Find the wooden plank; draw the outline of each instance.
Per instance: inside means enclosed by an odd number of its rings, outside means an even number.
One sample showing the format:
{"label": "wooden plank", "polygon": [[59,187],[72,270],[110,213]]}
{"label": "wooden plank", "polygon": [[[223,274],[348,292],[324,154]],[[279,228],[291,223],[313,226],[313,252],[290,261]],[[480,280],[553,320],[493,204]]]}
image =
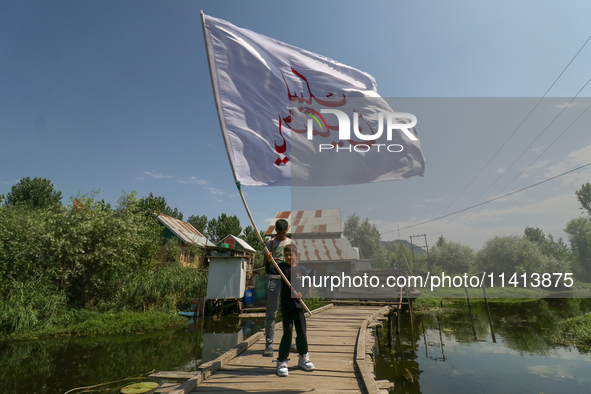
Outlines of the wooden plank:
{"label": "wooden plank", "polygon": [[199,373],[200,372],[170,371],[159,371],[161,372],[154,373],[148,376],[152,378],[167,379],[189,379]]}
{"label": "wooden plank", "polygon": [[359,330],[356,347],[356,355],[355,359],[358,361],[366,359],[365,358],[365,341],[367,325],[368,321],[364,321]]}
{"label": "wooden plank", "polygon": [[381,315],[390,312],[390,306],[385,306],[379,310],[366,320],[364,322],[360,328],[356,347],[355,362],[357,367],[362,377],[362,379],[368,394],[381,394],[381,391],[375,381],[375,377],[373,373],[373,363],[370,361],[365,359],[365,355],[368,335],[367,328],[368,324]]}
{"label": "wooden plank", "polygon": [[308,391],[312,391],[323,393],[325,389],[335,390],[354,389],[360,390],[360,383],[356,378],[324,379],[303,379],[298,376],[294,376],[280,377],[275,375],[272,382],[263,383],[260,381],[255,380],[251,382],[224,382],[226,381],[214,382],[206,381],[199,387],[208,389],[208,391],[212,391],[216,388],[232,389],[238,389],[248,391],[259,390],[263,387],[272,388],[279,392],[284,391],[288,392],[297,390],[297,392]]}
{"label": "wooden plank", "polygon": [[[199,387],[191,393],[204,393],[213,392],[217,394],[226,394],[249,393],[278,393],[277,389],[268,389],[260,387],[251,389],[253,391],[242,389],[228,389],[217,387]],[[322,391],[322,394],[357,394],[361,393],[364,394],[367,392],[363,389],[344,389],[336,390],[326,389]],[[294,390],[289,390],[279,391],[285,393],[294,392]],[[295,392],[302,392],[296,389]]]}
{"label": "wooden plank", "polygon": [[241,313],[237,316],[240,318],[262,318],[266,317],[266,313]]}
{"label": "wooden plank", "polygon": [[159,387],[153,392],[156,393],[168,393],[174,390],[178,385],[178,383],[161,383]]}
{"label": "wooden plank", "polygon": [[[215,377],[219,374],[229,375],[236,375],[240,374],[245,375],[269,375],[269,368],[264,367],[244,366],[234,366],[228,364],[210,377],[210,379]],[[312,372],[314,377],[320,376],[333,377],[361,377],[357,371],[352,372],[330,371],[316,370]],[[310,379],[312,376],[309,372],[296,368],[291,368],[289,371],[290,375],[300,375]],[[273,364],[272,369],[272,373],[275,374],[275,367]]]}
{"label": "wooden plank", "polygon": [[[353,355],[354,351],[354,345],[314,345],[309,348],[309,353],[312,355],[323,353],[348,354]],[[248,350],[252,351],[262,357],[262,352],[266,346],[263,344],[257,344]],[[290,352],[290,356],[296,356],[296,355]],[[276,353],[279,349],[274,349]]]}
{"label": "wooden plank", "polygon": [[[330,371],[339,372],[354,372],[355,368],[352,361],[346,361],[341,363],[331,362],[324,363],[320,363],[316,360],[311,360],[315,365],[316,370]],[[239,366],[262,367],[266,367],[271,369],[274,374],[275,368],[275,364],[270,364],[264,365],[263,363],[255,361],[243,361],[241,362],[232,362],[228,365],[237,367]],[[296,364],[292,364],[290,368],[294,368]]]}

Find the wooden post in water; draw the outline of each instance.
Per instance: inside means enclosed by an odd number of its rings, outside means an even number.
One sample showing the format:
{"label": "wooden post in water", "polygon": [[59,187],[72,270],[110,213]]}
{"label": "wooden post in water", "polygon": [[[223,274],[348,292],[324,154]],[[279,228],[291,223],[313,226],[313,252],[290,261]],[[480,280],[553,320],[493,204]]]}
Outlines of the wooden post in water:
{"label": "wooden post in water", "polygon": [[400,334],[401,330],[401,320],[402,304],[403,296],[402,289],[403,288],[399,287],[400,291],[400,297],[398,307],[397,327],[397,334]]}
{"label": "wooden post in water", "polygon": [[408,287],[406,284],[405,288],[408,304],[410,316],[411,328],[411,340],[414,344],[414,326],[413,309],[410,294]]}
{"label": "wooden post in water", "polygon": [[496,343],[496,340],[493,327],[492,322],[489,305],[486,295],[486,286],[483,279],[482,285],[483,287],[483,291],[485,302],[487,309],[488,318],[492,337],[493,343]]}
{"label": "wooden post in water", "polygon": [[395,312],[391,312],[388,316],[388,342],[391,350],[392,348],[392,341],[393,335],[392,330],[393,332],[393,313]]}
{"label": "wooden post in water", "polygon": [[477,337],[474,324],[470,301],[469,299],[468,288],[465,286],[466,297],[468,306],[469,308],[469,312],[474,339],[477,340]]}

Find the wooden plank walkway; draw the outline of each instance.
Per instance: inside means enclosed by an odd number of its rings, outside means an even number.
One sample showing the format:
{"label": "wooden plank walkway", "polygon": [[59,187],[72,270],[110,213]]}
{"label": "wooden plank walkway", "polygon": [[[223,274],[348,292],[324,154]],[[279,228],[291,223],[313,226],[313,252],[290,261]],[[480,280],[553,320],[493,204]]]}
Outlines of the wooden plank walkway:
{"label": "wooden plank walkway", "polygon": [[[290,354],[289,369],[289,377],[280,377],[276,375],[276,365],[273,361],[277,356],[282,330],[281,324],[276,324],[275,346],[275,357],[263,357],[262,353],[265,345],[265,339],[262,331],[258,333],[217,359],[200,366],[201,374],[193,377],[170,392],[174,394],[195,393],[305,393],[309,392],[324,393],[364,393],[375,394],[387,392],[379,389],[389,388],[390,384],[386,382],[375,382],[373,374],[373,361],[365,355],[372,352],[373,338],[369,331],[377,324],[374,320],[390,312],[390,306],[335,306],[329,305],[307,318],[307,332],[311,359],[316,369],[310,373],[297,368],[298,354]],[[166,371],[151,376],[166,378]]]}

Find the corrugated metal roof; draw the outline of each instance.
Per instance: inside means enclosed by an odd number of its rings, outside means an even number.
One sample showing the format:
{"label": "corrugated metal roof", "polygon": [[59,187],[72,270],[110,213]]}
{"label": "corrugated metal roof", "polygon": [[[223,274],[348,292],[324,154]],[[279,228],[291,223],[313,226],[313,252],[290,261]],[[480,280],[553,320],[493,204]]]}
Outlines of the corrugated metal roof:
{"label": "corrugated metal roof", "polygon": [[297,245],[300,256],[300,261],[304,263],[309,262],[351,261],[357,259],[357,254],[346,238],[337,238],[335,239],[303,239],[293,240],[291,241]]}
{"label": "corrugated metal roof", "polygon": [[206,246],[204,245],[212,246],[215,244],[209,240],[190,224],[186,222],[177,219],[163,214],[158,214],[157,219],[166,227],[184,242],[191,244],[196,244],[200,246]]}
{"label": "corrugated metal roof", "polygon": [[256,250],[250,246],[247,242],[242,239],[231,234],[227,236],[217,244],[219,246],[220,244],[227,243],[226,241],[229,239],[233,239],[233,240],[241,245],[243,249],[256,254]]}
{"label": "corrugated metal roof", "polygon": [[343,231],[343,225],[341,221],[340,209],[330,209],[326,210],[294,211],[280,211],[270,222],[268,228],[265,233],[266,236],[275,236],[275,222],[279,219],[284,219],[289,223],[288,234],[341,234]]}

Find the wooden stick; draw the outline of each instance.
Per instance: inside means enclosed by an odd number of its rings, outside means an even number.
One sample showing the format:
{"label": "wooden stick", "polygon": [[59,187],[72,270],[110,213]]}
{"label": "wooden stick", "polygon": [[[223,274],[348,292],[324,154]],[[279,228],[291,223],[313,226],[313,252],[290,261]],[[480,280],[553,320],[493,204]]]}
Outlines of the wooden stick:
{"label": "wooden stick", "polygon": [[[239,182],[237,182],[238,189],[239,193],[252,224],[256,233],[264,247],[265,252],[271,255],[271,260],[284,281],[289,287],[292,292],[297,296],[297,292],[288,279],[281,270],[278,265],[274,258],[266,246],[255,223],[247,204],[243,194],[241,190]],[[304,302],[302,298],[298,298],[300,302],[310,317],[312,313]]]}

